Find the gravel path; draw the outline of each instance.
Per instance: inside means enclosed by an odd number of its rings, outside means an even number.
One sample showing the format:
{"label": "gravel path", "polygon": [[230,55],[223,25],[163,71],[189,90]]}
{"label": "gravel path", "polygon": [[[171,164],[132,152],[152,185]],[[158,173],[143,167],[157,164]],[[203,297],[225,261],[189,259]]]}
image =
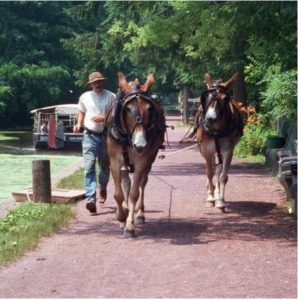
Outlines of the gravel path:
{"label": "gravel path", "polygon": [[[297,298],[296,278],[297,274],[296,221],[286,213],[283,207],[285,195],[276,178],[272,178],[257,164],[234,160],[232,166],[226,192],[227,207],[225,214],[220,214],[212,208],[204,208],[204,201],[206,196],[204,168],[204,163],[196,147],[187,151],[178,153],[163,160],[157,159],[151,171],[145,197],[146,215],[146,224],[137,227],[137,239],[124,239],[115,217],[115,204],[113,198],[113,183],[109,184],[107,201],[97,214],[92,216],[87,212],[83,200],[76,205],[77,218],[66,228],[48,238],[42,239],[37,248],[29,252],[18,261],[0,269],[0,298],[161,298]],[[178,140],[183,136],[185,129],[177,128],[173,131],[169,131],[170,148],[166,154],[188,145],[179,145]],[[176,122],[173,118],[167,123]]]}

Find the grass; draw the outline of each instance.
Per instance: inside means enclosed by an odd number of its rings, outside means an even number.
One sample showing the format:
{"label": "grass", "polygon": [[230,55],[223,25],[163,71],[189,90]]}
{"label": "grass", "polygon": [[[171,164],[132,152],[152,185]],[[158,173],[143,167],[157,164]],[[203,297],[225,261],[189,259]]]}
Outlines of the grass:
{"label": "grass", "polygon": [[265,164],[265,158],[262,154],[252,155],[247,155],[249,154],[245,155],[236,153],[235,156],[237,158],[245,159],[246,161],[251,162],[263,164]]}
{"label": "grass", "polygon": [[10,211],[8,215],[0,220],[0,266],[8,262],[16,260],[20,256],[26,251],[35,247],[41,237],[49,235],[68,223],[74,216],[74,212],[72,210],[72,205],[51,204],[33,203],[22,203],[17,209]]}
{"label": "grass", "polygon": [[[26,252],[27,250],[32,249],[37,245],[41,237],[49,235],[67,224],[75,215],[72,209],[73,205],[51,204],[26,202],[21,204],[18,208],[9,212],[4,218],[0,219],[0,265],[15,260]],[[5,171],[0,175],[6,184],[0,188],[0,196],[12,191],[12,187],[31,185],[31,168],[32,160],[37,159],[50,159],[52,175],[60,173],[76,161],[81,159],[81,157],[71,156],[57,156],[53,157],[38,155],[19,156],[7,155],[0,155],[1,158],[6,157],[2,161],[2,166]],[[69,188],[82,188],[83,180],[83,169],[81,169],[70,176],[62,179],[58,185],[67,186]]]}
{"label": "grass", "polygon": [[18,131],[14,130],[16,131],[0,131],[0,141],[11,140],[16,140],[19,138],[15,137],[9,136],[10,133],[23,133],[28,131]]}
{"label": "grass", "polygon": [[249,162],[259,163],[261,164],[265,164],[265,157],[264,155],[259,153],[254,155],[250,154],[249,154],[248,150],[244,148],[245,147],[239,145],[239,143],[238,143],[235,148],[234,153],[234,157],[237,158],[244,159]]}
{"label": "grass", "polygon": [[83,180],[84,176],[84,170],[85,169],[81,168],[80,169],[76,171],[71,175],[67,177],[63,178],[58,182],[57,186],[58,188],[67,189],[84,189],[84,184]]}
{"label": "grass", "polygon": [[0,134],[0,141],[9,140],[16,140],[19,139],[15,137],[11,137],[5,136]]}

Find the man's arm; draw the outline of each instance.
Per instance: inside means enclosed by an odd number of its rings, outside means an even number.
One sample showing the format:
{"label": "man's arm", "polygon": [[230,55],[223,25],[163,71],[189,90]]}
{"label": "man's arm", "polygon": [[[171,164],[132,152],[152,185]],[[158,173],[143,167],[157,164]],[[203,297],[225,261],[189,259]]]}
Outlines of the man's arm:
{"label": "man's arm", "polygon": [[92,117],[91,120],[98,123],[104,122],[105,118],[104,116],[98,114],[98,115]]}
{"label": "man's arm", "polygon": [[75,133],[81,132],[80,131],[81,127],[83,126],[85,117],[85,113],[79,112],[78,116],[78,120],[76,125],[74,126],[73,131]]}

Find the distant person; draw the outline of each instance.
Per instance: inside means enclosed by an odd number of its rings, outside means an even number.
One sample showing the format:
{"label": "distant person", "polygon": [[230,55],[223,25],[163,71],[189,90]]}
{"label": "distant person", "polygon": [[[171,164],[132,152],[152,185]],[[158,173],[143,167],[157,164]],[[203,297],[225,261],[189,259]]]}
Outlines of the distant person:
{"label": "distant person", "polygon": [[48,134],[48,130],[49,132],[48,127],[48,121],[45,121],[41,126],[40,132],[43,134]]}
{"label": "distant person", "polygon": [[56,144],[57,148],[63,148],[64,146],[64,132],[65,130],[64,125],[62,121],[59,121],[56,128]]}
{"label": "distant person", "polygon": [[84,125],[84,132],[82,145],[83,147],[83,154],[85,174],[85,191],[87,200],[86,207],[91,213],[96,213],[96,187],[97,183],[96,178],[96,171],[95,166],[97,160],[99,168],[98,175],[98,180],[100,192],[98,197],[100,203],[104,203],[107,197],[107,186],[109,179],[110,167],[107,149],[106,141],[103,135],[105,117],[110,108],[113,106],[115,98],[115,94],[103,88],[106,81],[106,78],[99,72],[94,72],[89,75],[89,81],[86,83],[93,89],[84,93],[80,96],[78,105],[79,107],[79,112],[77,124],[74,126],[73,130],[75,133],[80,132],[81,127]]}

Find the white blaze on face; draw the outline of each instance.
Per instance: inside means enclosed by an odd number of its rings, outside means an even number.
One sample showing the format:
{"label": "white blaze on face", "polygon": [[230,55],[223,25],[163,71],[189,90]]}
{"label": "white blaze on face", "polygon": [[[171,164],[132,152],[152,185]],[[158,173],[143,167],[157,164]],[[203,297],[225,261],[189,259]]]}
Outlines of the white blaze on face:
{"label": "white blaze on face", "polygon": [[207,119],[211,119],[215,120],[217,116],[216,111],[213,107],[209,107],[207,111],[206,116]]}
{"label": "white blaze on face", "polygon": [[146,145],[147,144],[145,135],[145,131],[142,129],[140,129],[136,128],[135,132],[134,132],[132,140],[133,140],[133,145],[137,148],[144,148]]}

